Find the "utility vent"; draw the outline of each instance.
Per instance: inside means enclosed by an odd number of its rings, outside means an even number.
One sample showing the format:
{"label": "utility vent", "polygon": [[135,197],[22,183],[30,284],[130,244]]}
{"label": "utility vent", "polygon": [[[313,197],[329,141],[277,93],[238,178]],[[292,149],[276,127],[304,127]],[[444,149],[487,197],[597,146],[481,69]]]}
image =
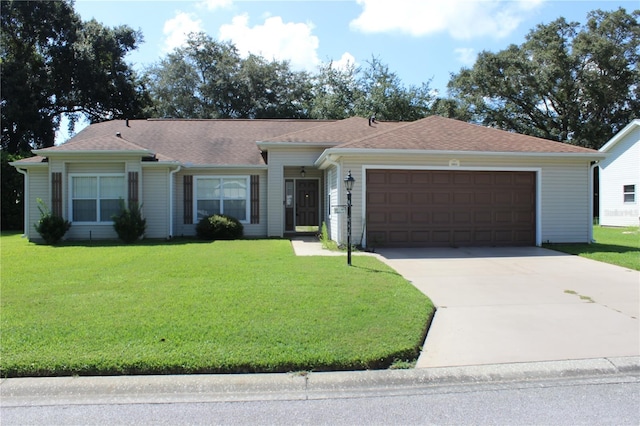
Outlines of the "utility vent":
{"label": "utility vent", "polygon": [[117,137],[121,138],[122,136],[121,137],[121,132],[116,132],[116,137]]}

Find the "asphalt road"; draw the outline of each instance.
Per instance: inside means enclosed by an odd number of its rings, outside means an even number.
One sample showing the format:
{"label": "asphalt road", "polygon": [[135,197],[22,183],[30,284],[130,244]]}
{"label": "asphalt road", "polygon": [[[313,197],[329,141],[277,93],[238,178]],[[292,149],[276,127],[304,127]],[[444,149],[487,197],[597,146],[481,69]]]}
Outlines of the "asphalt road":
{"label": "asphalt road", "polygon": [[122,403],[60,404],[1,407],[0,420],[3,426],[23,424],[83,424],[100,425],[161,424],[290,425],[320,424],[337,425],[407,424],[578,425],[639,425],[640,421],[640,376],[624,375],[470,384],[448,384],[410,388],[403,394],[388,394],[381,390],[365,396],[347,397],[340,393],[320,395],[318,399],[294,400],[279,399],[270,394],[263,399],[231,402],[181,402],[178,397],[168,403]]}

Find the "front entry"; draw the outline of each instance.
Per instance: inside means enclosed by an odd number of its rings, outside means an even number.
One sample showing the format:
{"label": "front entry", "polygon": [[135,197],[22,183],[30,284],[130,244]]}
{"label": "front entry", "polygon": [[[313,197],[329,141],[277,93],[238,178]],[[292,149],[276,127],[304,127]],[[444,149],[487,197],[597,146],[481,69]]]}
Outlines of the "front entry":
{"label": "front entry", "polygon": [[[286,210],[285,214],[286,222],[286,230],[290,232],[317,232],[319,225],[319,185],[318,180],[312,179],[298,179],[294,181],[287,181],[285,185],[287,194],[287,199],[285,204]],[[294,201],[290,197],[290,191],[295,183]]]}

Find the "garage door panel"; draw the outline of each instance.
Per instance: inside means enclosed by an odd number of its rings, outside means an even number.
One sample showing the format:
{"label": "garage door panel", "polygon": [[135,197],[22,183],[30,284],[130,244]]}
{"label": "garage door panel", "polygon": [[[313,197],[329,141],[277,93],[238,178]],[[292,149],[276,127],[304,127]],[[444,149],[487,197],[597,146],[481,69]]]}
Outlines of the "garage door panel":
{"label": "garage door panel", "polygon": [[367,203],[369,204],[385,206],[387,203],[387,193],[370,193],[368,194],[367,195]]}
{"label": "garage door panel", "polygon": [[473,242],[472,235],[472,231],[470,230],[454,230],[453,233],[453,240],[455,245],[469,245]]}
{"label": "garage door panel", "polygon": [[413,244],[422,245],[426,244],[430,242],[430,232],[428,231],[414,231],[412,232],[411,233],[411,241]]}
{"label": "garage door panel", "polygon": [[377,225],[383,225],[387,223],[387,215],[383,212],[369,212],[368,210],[367,215],[367,222],[370,226]]}
{"label": "garage door panel", "polygon": [[433,193],[432,201],[434,205],[444,205],[448,206],[451,202],[452,194],[448,193],[440,192],[436,192],[438,193]]}
{"label": "garage door panel", "polygon": [[407,185],[409,182],[409,172],[403,171],[397,171],[395,172],[393,171],[389,173],[388,182],[393,185]]}
{"label": "garage door panel", "polygon": [[432,179],[432,184],[435,185],[446,185],[450,184],[451,178],[451,174],[448,172],[433,172]]}
{"label": "garage door panel", "polygon": [[429,214],[425,211],[411,211],[411,223],[414,224],[424,224],[429,223]]}
{"label": "garage door panel", "polygon": [[389,241],[392,244],[403,243],[407,243],[410,241],[409,238],[409,231],[391,231],[388,233]]}
{"label": "garage door panel", "polygon": [[394,224],[398,224],[405,225],[408,221],[408,212],[404,211],[399,212],[397,211],[393,211],[388,214],[389,219],[387,223]]}
{"label": "garage door panel", "polygon": [[474,223],[479,224],[488,224],[492,223],[492,215],[490,211],[474,211],[473,214],[474,215],[473,219]]}
{"label": "garage door panel", "polygon": [[436,225],[446,225],[450,224],[451,220],[451,214],[448,212],[442,212],[434,211],[432,214],[432,223]]}
{"label": "garage door panel", "polygon": [[474,198],[474,194],[471,192],[462,192],[458,193],[454,193],[453,196],[453,203],[456,205],[469,205],[473,204]]}
{"label": "garage door panel", "polygon": [[392,205],[406,205],[409,201],[410,197],[408,193],[401,193],[396,192],[388,194],[389,204]]}
{"label": "garage door panel", "polygon": [[472,223],[471,216],[471,212],[467,211],[455,211],[457,212],[453,212],[453,223],[457,225],[468,225]]}
{"label": "garage door panel", "polygon": [[493,202],[496,204],[506,204],[511,205],[513,202],[513,193],[511,192],[495,192],[493,196]]}
{"label": "garage door panel", "polygon": [[418,206],[422,205],[426,205],[430,203],[431,199],[430,193],[424,192],[419,192],[417,191],[410,194],[411,199],[411,203]]}
{"label": "garage door panel", "polygon": [[480,172],[476,172],[472,175],[474,176],[473,183],[477,186],[491,186],[494,184],[492,176],[490,173]]}
{"label": "garage door panel", "polygon": [[452,171],[369,170],[367,174],[366,208],[367,212],[367,242],[379,246],[421,246],[512,245],[533,245],[535,241],[535,193],[536,176],[534,172]]}

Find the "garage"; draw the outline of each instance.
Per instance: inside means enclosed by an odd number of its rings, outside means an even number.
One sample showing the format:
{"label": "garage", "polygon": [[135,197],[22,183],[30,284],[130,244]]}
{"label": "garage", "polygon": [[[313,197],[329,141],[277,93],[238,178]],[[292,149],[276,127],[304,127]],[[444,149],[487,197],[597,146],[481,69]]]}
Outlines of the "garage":
{"label": "garage", "polygon": [[522,171],[405,170],[381,170],[371,169],[366,171],[366,227],[367,247],[445,247],[482,246],[526,246],[535,245],[536,229],[536,172]]}

